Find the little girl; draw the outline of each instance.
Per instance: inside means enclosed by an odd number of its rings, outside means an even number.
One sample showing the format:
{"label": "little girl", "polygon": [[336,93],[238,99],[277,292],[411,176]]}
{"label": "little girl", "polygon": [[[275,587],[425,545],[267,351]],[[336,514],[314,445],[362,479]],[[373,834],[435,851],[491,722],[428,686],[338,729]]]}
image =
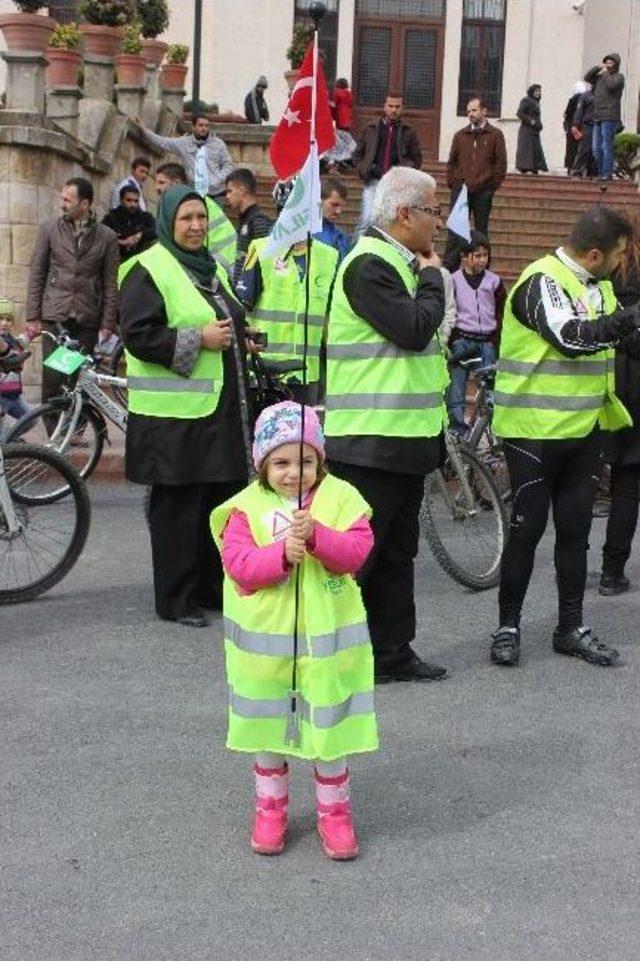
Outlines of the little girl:
{"label": "little girl", "polygon": [[[225,567],[224,620],[227,673],[230,692],[228,748],[255,754],[256,801],[251,844],[255,853],[280,854],[284,848],[289,795],[287,755],[314,760],[319,835],[329,858],[345,860],[357,857],[358,848],[351,816],[347,755],[377,749],[377,733],[373,699],[373,660],[364,607],[353,575],[362,566],[373,546],[369,507],[353,486],[328,474],[324,465],[324,437],[314,409],[305,407],[301,511],[297,509],[300,474],[301,406],[287,401],[264,409],[256,423],[253,456],[258,479],[211,513],[211,526]],[[294,652],[296,569],[300,567],[296,658]]]}

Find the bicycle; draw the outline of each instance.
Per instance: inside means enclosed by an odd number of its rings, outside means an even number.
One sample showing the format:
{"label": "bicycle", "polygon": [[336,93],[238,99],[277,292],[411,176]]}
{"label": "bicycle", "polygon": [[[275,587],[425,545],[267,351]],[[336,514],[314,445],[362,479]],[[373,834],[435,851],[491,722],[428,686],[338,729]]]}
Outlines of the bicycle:
{"label": "bicycle", "polygon": [[467,433],[462,440],[476,454],[489,469],[505,502],[509,502],[511,494],[509,475],[501,440],[495,435],[492,425],[493,417],[493,390],[497,365],[473,366],[481,358],[471,358],[460,363],[473,371],[476,393],[472,400],[472,406]]}
{"label": "bicycle", "polygon": [[124,432],[126,431],[127,407],[107,394],[102,388],[126,389],[126,379],[100,372],[93,357],[78,352],[76,343],[64,332],[57,336],[44,332],[57,344],[57,349],[45,360],[45,364],[70,376],[69,384],[64,384],[60,395],[36,407],[13,425],[6,434],[6,442],[26,442],[43,446],[64,455],[73,465],[84,480],[90,477],[101,457],[107,434],[107,420]]}
{"label": "bicycle", "polygon": [[[10,444],[0,441],[0,605],[28,601],[50,589],[68,573],[77,561],[86,541],[90,523],[90,504],[85,484],[69,462],[53,450],[22,443]],[[7,362],[0,358],[0,371],[5,372],[13,368],[6,366]],[[70,496],[60,496],[62,485]]]}
{"label": "bicycle", "polygon": [[508,515],[503,498],[488,467],[472,449],[457,438],[453,431],[446,430],[445,435],[446,457],[444,465],[427,477],[420,515],[421,532],[440,566],[457,582],[476,591],[487,589],[497,585],[500,574],[500,563],[508,532]]}

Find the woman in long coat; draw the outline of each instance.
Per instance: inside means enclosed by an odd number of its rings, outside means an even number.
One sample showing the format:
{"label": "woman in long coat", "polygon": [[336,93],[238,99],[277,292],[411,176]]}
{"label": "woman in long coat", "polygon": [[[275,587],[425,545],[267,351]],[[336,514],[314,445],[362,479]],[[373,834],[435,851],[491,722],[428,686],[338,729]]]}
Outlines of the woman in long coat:
{"label": "woman in long coat", "polygon": [[[629,557],[638,520],[640,489],[640,331],[623,341],[625,345],[616,349],[615,371],[616,393],[625,405],[632,418],[633,424],[629,429],[603,434],[603,458],[611,464],[611,504],[603,553],[603,563],[599,591],[606,596],[626,592],[630,585],[624,570]],[[640,301],[640,235],[636,232],[628,247],[625,260],[612,279],[619,303],[624,307],[630,307]]]}
{"label": "woman in long coat", "polygon": [[126,472],[128,480],[151,487],[149,510],[156,612],[160,618],[198,628],[208,623],[202,608],[222,608],[222,566],[209,529],[209,512],[245,487],[248,479],[246,386],[244,378],[244,312],[204,245],[208,226],[206,206],[199,195],[189,187],[178,186],[168,189],[160,200],[157,219],[158,242],[141,255],[122,283],[120,298],[120,328],[128,356],[129,414],[126,442]]}
{"label": "woman in long coat", "polygon": [[537,174],[540,170],[547,171],[547,166],[540,138],[542,128],[540,104],[541,94],[541,85],[535,84],[528,88],[526,96],[521,100],[517,112],[517,116],[521,123],[518,134],[516,161],[516,167],[520,172]]}

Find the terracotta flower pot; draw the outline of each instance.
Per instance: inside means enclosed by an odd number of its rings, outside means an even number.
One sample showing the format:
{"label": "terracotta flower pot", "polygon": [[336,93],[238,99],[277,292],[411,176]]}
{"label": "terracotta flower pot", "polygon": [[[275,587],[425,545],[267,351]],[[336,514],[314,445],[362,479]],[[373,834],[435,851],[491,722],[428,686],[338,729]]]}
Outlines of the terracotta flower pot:
{"label": "terracotta flower pot", "polygon": [[118,54],[123,34],[121,28],[109,26],[81,23],[79,28],[83,38],[84,52],[91,55],[113,58]]}
{"label": "terracotta flower pot", "polygon": [[0,29],[3,33],[8,50],[46,52],[50,36],[57,25],[55,19],[39,14],[18,13],[0,14]]}
{"label": "terracotta flower pot", "polygon": [[116,55],[115,61],[116,63],[117,81],[120,86],[133,87],[143,87],[145,83],[145,61],[143,55],[125,54]]}
{"label": "terracotta flower pot", "polygon": [[176,90],[180,90],[184,89],[185,80],[188,69],[187,65],[183,64],[164,63],[161,68],[161,85],[163,89]]}
{"label": "terracotta flower pot", "polygon": [[160,66],[169,45],[156,39],[143,39],[142,44],[142,55],[147,65],[151,65]]}
{"label": "terracotta flower pot", "polygon": [[46,71],[46,83],[47,87],[78,86],[78,72],[82,61],[82,57],[79,51],[48,47],[46,53],[48,64]]}

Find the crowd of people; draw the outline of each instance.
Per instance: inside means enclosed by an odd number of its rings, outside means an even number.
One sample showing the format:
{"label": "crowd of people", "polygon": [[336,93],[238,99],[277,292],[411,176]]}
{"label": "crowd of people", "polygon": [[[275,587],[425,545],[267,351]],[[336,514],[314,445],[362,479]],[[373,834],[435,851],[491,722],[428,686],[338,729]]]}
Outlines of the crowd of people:
{"label": "crowd of people", "polygon": [[[41,226],[30,269],[25,340],[14,340],[11,303],[0,300],[0,351],[22,349],[43,329],[65,327],[87,352],[117,330],[126,347],[128,385],[127,478],[150,488],[149,517],[156,613],[163,619],[194,629],[209,624],[208,610],[222,610],[229,686],[229,748],[254,755],[256,797],[251,847],[260,854],[279,854],[285,845],[288,799],[288,756],[314,761],[319,833],[328,857],[350,860],[358,851],[349,798],[348,756],[377,747],[373,684],[442,679],[447,669],[418,655],[414,572],[425,478],[443,463],[447,424],[464,438],[467,372],[458,362],[477,354],[485,366],[497,362],[494,428],[503,439],[513,495],[510,534],[504,554],[490,661],[505,668],[520,658],[521,616],[537,547],[553,509],[559,618],[549,636],[554,651],[602,666],[613,666],[619,653],[584,622],[583,603],[593,500],[603,449],[612,464],[612,502],[599,589],[612,596],[629,588],[625,569],[638,516],[640,477],[638,366],[640,362],[640,242],[636,226],[603,205],[580,215],[565,245],[527,266],[509,292],[491,266],[489,221],[493,198],[507,172],[504,137],[488,120],[481,98],[468,101],[468,124],[455,135],[446,171],[453,204],[465,184],[475,228],[468,243],[450,233],[442,262],[433,247],[441,222],[434,178],[421,170],[422,154],[415,132],[402,120],[403,98],[388,94],[381,117],[366,127],[351,157],[364,185],[360,219],[353,239],[338,228],[347,188],[335,174],[324,177],[322,232],[274,258],[266,252],[271,220],[258,208],[256,179],[249,169],[236,169],[205,115],[193,117],[193,132],[177,139],[146,132],[152,144],[181,158],[156,168],[157,215],[144,210],[142,188],[152,169],[145,157],[134,159],[130,176],[114,187],[113,209],[97,224],[90,181],[76,176],[61,187],[61,215]],[[254,352],[268,361],[306,363],[306,376],[289,382],[291,400],[253,412],[247,358]],[[540,87],[534,84],[520,106],[522,170],[542,170]],[[591,73],[597,105],[617,94],[619,58],[609,57]],[[598,169],[606,178],[615,116],[604,118],[596,107],[593,140]],[[19,417],[21,384],[15,378],[0,385],[2,410]],[[248,108],[263,112],[264,77],[249,97]],[[47,370],[42,395],[58,387]],[[286,204],[289,186],[279,186],[277,206]],[[315,410],[322,402],[326,412],[322,426]]]}

